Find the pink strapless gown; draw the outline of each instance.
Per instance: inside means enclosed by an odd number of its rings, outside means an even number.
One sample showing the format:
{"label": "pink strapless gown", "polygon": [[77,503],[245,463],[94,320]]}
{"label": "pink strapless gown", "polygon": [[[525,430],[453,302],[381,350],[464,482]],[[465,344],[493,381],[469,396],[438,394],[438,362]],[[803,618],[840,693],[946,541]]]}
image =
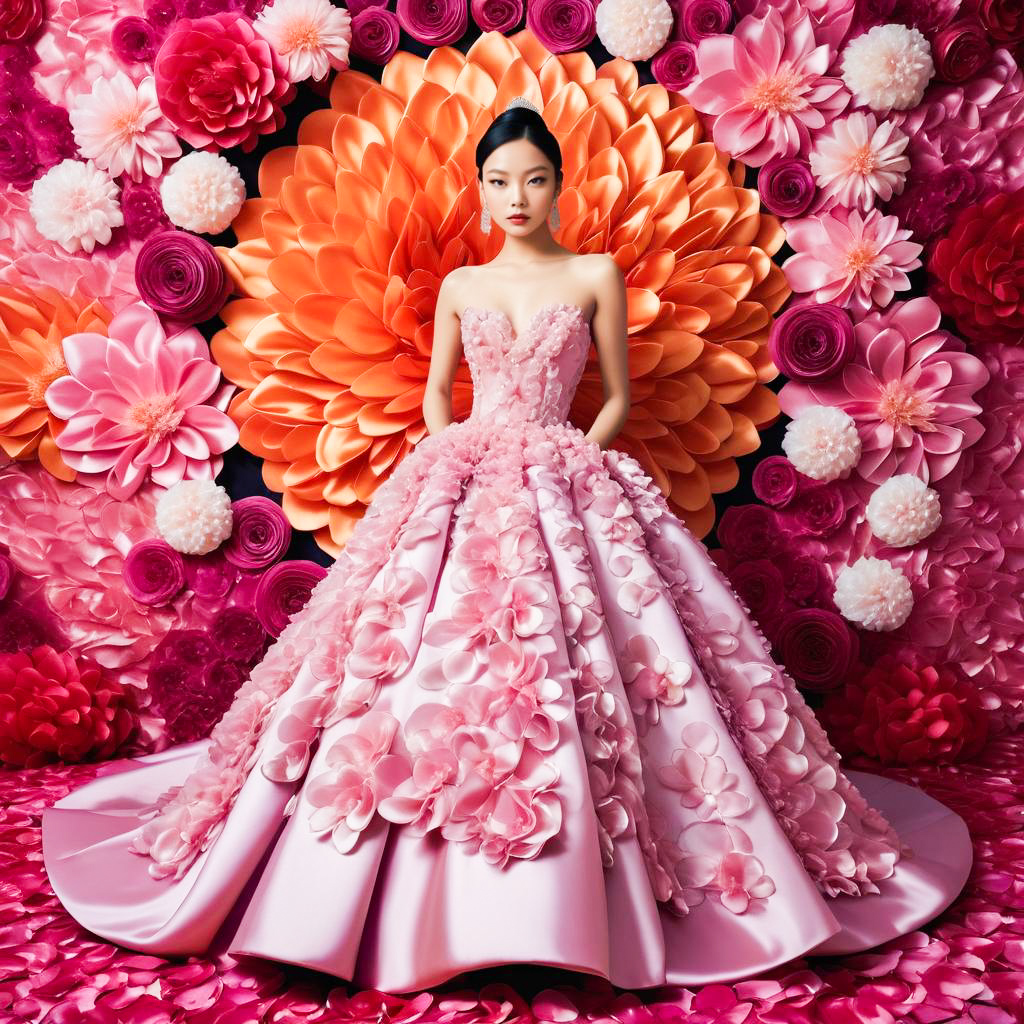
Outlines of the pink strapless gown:
{"label": "pink strapless gown", "polygon": [[43,816],[44,861],[55,890],[72,916],[97,935],[134,949],[169,955],[227,951],[308,966],[366,986],[401,993],[437,984],[467,969],[527,961],[599,975],[624,988],[736,980],[805,954],[861,951],[925,923],[953,901],[968,876],[973,854],[963,819],[914,787],[841,768],[834,749],[728,582],[634,459],[591,443],[565,419],[590,346],[589,326],[579,307],[560,303],[539,309],[520,337],[503,313],[471,307],[463,318],[463,342],[476,390],[471,417],[421,441],[380,489],[332,570],[241,689],[210,739],[127,762],[61,800]]}

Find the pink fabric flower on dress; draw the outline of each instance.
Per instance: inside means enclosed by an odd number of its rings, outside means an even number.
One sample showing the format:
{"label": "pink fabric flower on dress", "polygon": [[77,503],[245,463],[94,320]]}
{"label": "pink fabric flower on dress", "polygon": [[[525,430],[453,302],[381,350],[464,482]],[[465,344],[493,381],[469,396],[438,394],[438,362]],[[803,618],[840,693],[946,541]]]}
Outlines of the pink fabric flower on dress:
{"label": "pink fabric flower on dress", "polygon": [[919,257],[924,246],[909,240],[912,231],[901,228],[896,216],[884,216],[875,208],[862,215],[859,211],[837,208],[827,214],[788,221],[785,226],[787,241],[796,253],[785,261],[782,268],[791,287],[797,292],[812,293],[817,302],[831,302],[864,315],[875,305],[885,307],[891,302],[896,291],[909,289],[910,285],[907,273],[923,265]]}
{"label": "pink fabric flower on dress", "polygon": [[683,729],[682,738],[685,746],[674,751],[671,765],[659,769],[658,776],[667,787],[679,793],[681,805],[694,809],[698,817],[705,821],[741,815],[750,808],[750,798],[738,791],[739,777],[728,771],[725,761],[714,753],[718,747],[718,738],[711,726],[704,722],[692,722]]}
{"label": "pink fabric flower on dress", "polygon": [[390,793],[397,780],[393,772],[394,762],[386,758],[397,729],[398,721],[387,712],[375,711],[367,714],[354,732],[343,737],[333,744],[326,756],[327,771],[313,778],[307,788],[308,799],[315,809],[309,819],[311,830],[318,833],[330,830],[333,844],[341,854],[350,851],[376,811],[379,801]]}
{"label": "pink fabric flower on dress", "polygon": [[700,40],[697,51],[698,78],[682,93],[697,110],[713,116],[712,129],[715,146],[755,167],[774,157],[789,156],[808,148],[812,132],[819,131],[847,106],[849,95],[839,79],[825,76],[831,60],[830,46],[816,41],[811,18],[805,11],[788,26],[778,10],[770,7],[761,17],[748,16],[740,22],[733,35],[715,35]]}
{"label": "pink fabric flower on dress", "polygon": [[56,440],[66,462],[79,472],[106,474],[107,492],[122,500],[135,492],[147,477],[166,488],[184,479],[213,479],[223,466],[221,455],[238,441],[238,429],[224,411],[234,388],[223,380],[202,336],[192,328],[168,338],[156,314],[140,302],[123,310],[109,325],[110,338],[85,332],[64,339],[63,350],[70,374],[53,382],[44,395],[50,411],[68,423]]}
{"label": "pink fabric flower on dress", "polygon": [[985,433],[978,417],[982,410],[972,396],[990,379],[984,363],[966,351],[963,342],[939,329],[941,311],[931,298],[919,297],[868,316],[855,326],[856,347],[852,360],[836,375],[821,381],[786,383],[779,396],[781,410],[794,419],[807,406],[822,405],[842,409],[855,420],[863,451],[854,470],[867,482],[880,485],[897,473],[912,473],[927,482],[942,479],[955,468],[964,449],[976,443]]}

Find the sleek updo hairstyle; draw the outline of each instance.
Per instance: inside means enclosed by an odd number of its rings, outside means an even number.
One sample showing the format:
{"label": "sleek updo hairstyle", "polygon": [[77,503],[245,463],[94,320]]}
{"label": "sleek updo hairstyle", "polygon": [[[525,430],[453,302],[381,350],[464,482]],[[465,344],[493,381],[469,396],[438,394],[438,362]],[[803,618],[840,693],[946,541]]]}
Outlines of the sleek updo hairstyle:
{"label": "sleek updo hairstyle", "polygon": [[525,106],[513,106],[497,116],[477,144],[475,157],[478,173],[478,178],[482,179],[482,167],[493,151],[506,143],[525,138],[545,154],[555,169],[556,184],[560,186],[562,178],[562,154],[558,143],[539,113]]}

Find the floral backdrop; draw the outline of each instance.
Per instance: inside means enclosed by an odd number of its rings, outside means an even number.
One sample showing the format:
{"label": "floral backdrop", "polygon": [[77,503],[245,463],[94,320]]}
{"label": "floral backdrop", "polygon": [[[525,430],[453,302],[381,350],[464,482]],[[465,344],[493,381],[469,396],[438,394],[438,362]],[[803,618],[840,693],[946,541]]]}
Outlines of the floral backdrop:
{"label": "floral backdrop", "polygon": [[[0,816],[2,958],[15,980],[0,984],[0,1020],[188,1020],[479,1019],[667,1016],[700,1021],[1017,1021],[1024,973],[1019,794],[1012,776],[1024,714],[1024,245],[1024,9],[1018,0],[349,0],[0,0],[0,765],[10,801]],[[116,970],[78,935],[79,974],[58,971],[74,944],[39,915],[38,808],[108,763],[207,736],[245,679],[321,579],[381,484],[427,432],[421,414],[438,284],[453,267],[492,259],[502,240],[479,230],[474,152],[478,137],[514,95],[539,105],[565,156],[558,242],[577,252],[611,252],[627,280],[632,414],[613,446],[636,457],[725,571],[846,758],[917,780],[970,816],[978,863],[970,891],[940,937],[919,932],[835,971],[676,994],[659,1005],[551,990],[527,1005],[509,988],[440,1003],[385,997],[263,999],[266,978],[127,955]],[[569,417],[586,430],[602,403],[601,374],[592,350]],[[468,415],[473,387],[465,364],[454,379],[454,418]]]}

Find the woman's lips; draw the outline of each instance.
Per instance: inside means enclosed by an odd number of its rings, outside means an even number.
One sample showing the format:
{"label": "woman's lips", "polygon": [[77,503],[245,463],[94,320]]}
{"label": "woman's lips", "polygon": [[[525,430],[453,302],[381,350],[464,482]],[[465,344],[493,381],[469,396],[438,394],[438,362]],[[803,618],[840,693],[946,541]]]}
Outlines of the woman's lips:
{"label": "woman's lips", "polygon": [[513,215],[506,218],[510,221],[520,223],[524,222],[529,219],[524,215]]}

